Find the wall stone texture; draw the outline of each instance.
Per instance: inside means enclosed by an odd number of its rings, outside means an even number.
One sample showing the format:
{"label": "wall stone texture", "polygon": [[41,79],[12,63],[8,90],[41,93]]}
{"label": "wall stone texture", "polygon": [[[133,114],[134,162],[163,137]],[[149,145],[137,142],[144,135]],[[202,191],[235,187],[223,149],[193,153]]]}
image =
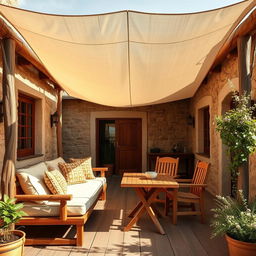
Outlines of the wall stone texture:
{"label": "wall stone texture", "polygon": [[[28,70],[20,66],[16,66],[16,85],[18,84],[23,86],[24,90],[22,90],[22,93],[26,93],[27,91],[31,92],[31,89],[25,83],[27,82],[35,88],[32,91],[34,90],[41,95],[45,102],[45,108],[43,109],[45,117],[44,124],[43,123],[44,129],[44,139],[43,143],[44,147],[43,150],[44,152],[43,159],[48,160],[52,159],[57,157],[56,129],[55,127],[51,128],[50,123],[50,115],[56,111],[56,100],[53,99],[56,95],[56,91],[48,85],[47,85],[45,81],[39,79],[37,74],[34,69]],[[4,129],[4,123],[0,123],[0,173],[2,169],[2,167],[4,154],[5,150]],[[0,53],[0,83],[2,84],[2,57]],[[2,85],[0,87],[0,100],[2,100]],[[39,136],[36,133],[35,136]],[[51,96],[49,99],[49,94]],[[18,161],[19,163],[23,161]]]}
{"label": "wall stone texture", "polygon": [[[202,160],[202,159],[210,162],[210,167],[207,179],[208,189],[212,194],[221,194],[221,182],[222,172],[227,171],[220,168],[221,161],[220,157],[219,150],[222,144],[219,135],[216,131],[215,117],[219,114],[218,111],[222,103],[218,101],[219,94],[225,85],[229,84],[229,80],[238,78],[238,59],[236,54],[229,54],[222,64],[221,72],[212,72],[208,74],[208,78],[207,83],[202,84],[195,94],[191,101],[190,110],[192,115],[195,116],[196,112],[196,105],[202,98],[206,96],[210,96],[212,100],[211,104],[210,117],[211,132],[210,137],[211,142],[210,153],[210,158],[205,158],[197,154],[196,143],[196,129],[190,130],[190,139],[192,142],[193,151],[196,155],[196,158]],[[256,172],[255,174],[256,166],[256,157],[252,156],[250,159],[250,196],[256,195]],[[255,88],[255,67],[254,71],[252,87]],[[254,94],[251,96],[255,98]],[[252,92],[256,91],[254,89]]]}
{"label": "wall stone texture", "polygon": [[142,107],[126,108],[122,108],[110,107],[96,104],[76,99],[65,99],[63,102],[63,143],[64,157],[67,159],[71,157],[81,157],[91,155],[90,148],[90,113],[97,111],[139,111],[147,113],[148,135],[148,149],[155,147],[159,147],[164,152],[170,152],[174,144],[179,143],[183,145],[189,146],[188,135],[189,126],[187,124],[187,119],[189,111],[189,100],[185,100],[162,104]]}

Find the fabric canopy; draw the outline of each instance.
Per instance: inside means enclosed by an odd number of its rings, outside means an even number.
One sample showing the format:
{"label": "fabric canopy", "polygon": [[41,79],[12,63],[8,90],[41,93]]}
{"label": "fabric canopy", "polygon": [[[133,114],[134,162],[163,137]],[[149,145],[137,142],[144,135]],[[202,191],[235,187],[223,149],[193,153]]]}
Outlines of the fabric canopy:
{"label": "fabric canopy", "polygon": [[135,106],[160,103],[187,98],[193,95],[209,70],[221,47],[244,16],[251,9],[255,2],[251,1],[245,1],[238,4],[210,11],[188,14],[150,14],[131,11],[124,11],[106,14],[78,16],[52,15],[32,12],[1,5],[0,10],[3,16],[18,30],[50,73],[68,94],[74,97],[105,105],[116,106]]}

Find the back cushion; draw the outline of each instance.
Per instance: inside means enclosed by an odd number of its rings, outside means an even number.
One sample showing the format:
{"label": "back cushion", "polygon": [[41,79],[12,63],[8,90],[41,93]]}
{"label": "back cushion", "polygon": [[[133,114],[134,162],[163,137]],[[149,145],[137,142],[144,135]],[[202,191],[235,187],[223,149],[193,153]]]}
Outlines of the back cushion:
{"label": "back cushion", "polygon": [[[42,162],[35,165],[29,167],[16,170],[16,173],[20,184],[22,189],[25,194],[34,195],[41,195],[50,194],[49,190],[46,186],[44,182],[44,177],[45,171],[47,171],[48,170],[46,164]],[[36,201],[36,202],[41,204],[46,203],[45,201]]]}
{"label": "back cushion", "polygon": [[48,170],[54,170],[58,169],[56,170],[60,171],[59,166],[58,164],[61,163],[65,163],[64,159],[61,157],[55,159],[54,160],[48,161],[45,162],[47,167],[48,167]]}
{"label": "back cushion", "polygon": [[40,180],[43,180],[44,178],[45,171],[47,171],[48,170],[46,164],[44,162],[40,162],[42,163],[39,163],[35,165],[31,166],[27,168],[24,168],[16,170],[17,175],[19,173],[26,173],[31,175],[34,176]]}

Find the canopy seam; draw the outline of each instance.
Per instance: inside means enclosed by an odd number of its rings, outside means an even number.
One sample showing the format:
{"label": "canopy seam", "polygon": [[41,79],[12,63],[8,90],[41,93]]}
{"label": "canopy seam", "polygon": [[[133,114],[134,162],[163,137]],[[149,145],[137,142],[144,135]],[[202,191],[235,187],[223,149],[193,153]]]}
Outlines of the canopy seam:
{"label": "canopy seam", "polygon": [[[199,36],[183,40],[171,42],[141,42],[133,40],[130,40],[130,42],[140,44],[147,44],[152,45],[150,44],[168,45],[181,43],[194,40],[199,38],[207,36],[221,30],[227,28],[225,27],[231,26],[236,23],[230,23],[220,28],[205,34],[199,35]],[[23,28],[19,26],[15,26],[18,28],[29,32],[40,36],[55,40],[55,41],[59,41],[71,44],[82,45],[107,45],[123,43],[127,43],[127,40],[117,41],[118,42],[100,43],[85,43],[73,42],[65,40],[58,39],[53,37],[49,36],[34,32],[30,30]]]}

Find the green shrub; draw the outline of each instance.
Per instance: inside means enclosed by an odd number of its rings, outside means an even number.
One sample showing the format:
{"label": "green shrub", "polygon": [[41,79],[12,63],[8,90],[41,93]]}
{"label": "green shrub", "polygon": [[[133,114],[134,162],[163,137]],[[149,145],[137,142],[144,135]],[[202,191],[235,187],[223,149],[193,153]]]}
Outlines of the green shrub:
{"label": "green shrub", "polygon": [[216,123],[217,127],[216,129],[220,134],[222,141],[227,147],[227,152],[230,157],[230,164],[229,168],[231,172],[231,177],[233,181],[232,193],[235,197],[237,188],[237,179],[239,171],[239,167],[246,163],[248,158],[251,153],[255,152],[256,148],[256,120],[254,120],[252,115],[255,108],[255,106],[250,107],[250,97],[245,95],[246,94],[239,96],[234,93],[233,96],[233,100],[236,107],[228,111],[221,117],[216,117]]}

